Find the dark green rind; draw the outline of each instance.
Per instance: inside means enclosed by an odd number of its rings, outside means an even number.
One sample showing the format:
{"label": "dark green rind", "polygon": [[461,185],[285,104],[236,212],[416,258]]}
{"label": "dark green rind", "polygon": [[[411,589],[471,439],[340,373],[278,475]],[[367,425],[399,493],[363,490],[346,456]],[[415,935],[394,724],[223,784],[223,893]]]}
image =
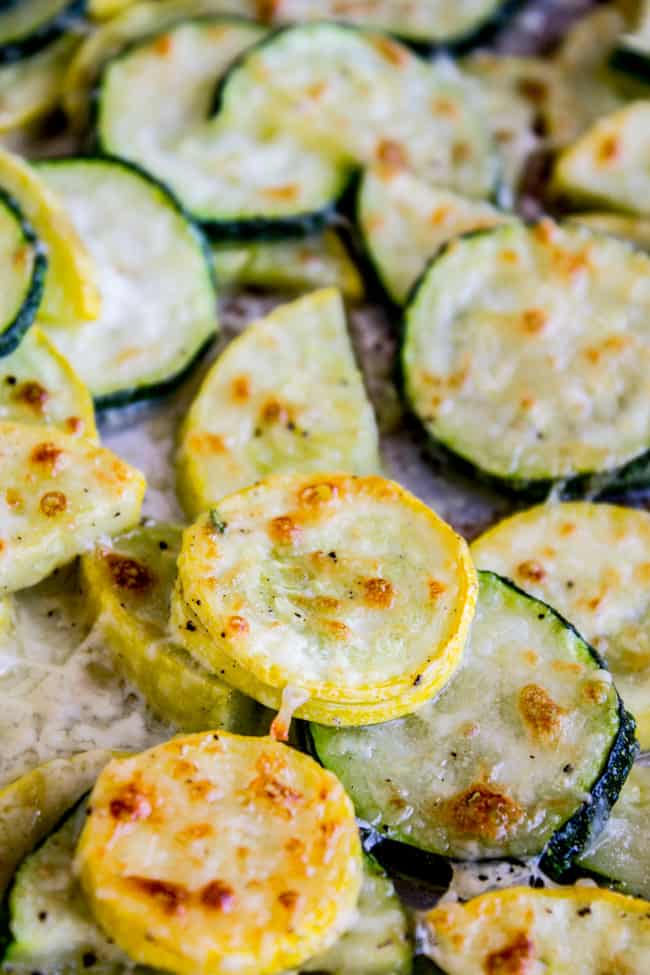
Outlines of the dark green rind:
{"label": "dark green rind", "polygon": [[[431,258],[415,283],[401,311],[398,328],[400,348],[395,365],[394,380],[410,415],[425,436],[425,447],[432,459],[496,490],[512,496],[513,500],[531,504],[545,501],[553,490],[559,500],[575,500],[587,497],[593,500],[607,500],[633,492],[650,490],[650,447],[618,468],[607,471],[586,472],[563,478],[523,479],[514,477],[508,478],[483,469],[432,434],[418,415],[407,394],[405,376],[404,351],[408,327],[407,321],[409,310],[433,265],[444,257],[451,245],[462,239],[469,239],[494,232],[494,228],[484,228],[463,233],[446,244]],[[534,226],[536,221],[521,221],[528,226]]]}
{"label": "dark green rind", "polygon": [[632,45],[623,45],[615,50],[610,60],[610,64],[612,68],[628,75],[635,80],[645,84],[650,85],[650,52],[645,52],[636,48]]}
{"label": "dark green rind", "polygon": [[0,188],[0,206],[7,208],[21,225],[24,241],[34,249],[34,262],[31,278],[21,307],[12,321],[2,327],[0,334],[0,358],[11,354],[19,345],[26,332],[33,323],[42,300],[48,263],[44,251],[40,249],[40,243],[30,224],[25,219],[18,205],[5,191]]}
{"label": "dark green rind", "polygon": [[622,700],[618,698],[619,728],[600,776],[590,795],[590,802],[585,802],[580,808],[553,836],[548,843],[540,861],[540,867],[551,879],[560,880],[569,873],[576,858],[582,854],[592,839],[602,830],[634,763],[639,747],[635,737],[636,724],[633,718],[625,709]]}
{"label": "dark green rind", "polygon": [[470,29],[462,34],[429,42],[393,32],[393,36],[422,55],[428,55],[447,52],[454,56],[464,55],[473,49],[490,43],[516,13],[524,7],[526,0],[503,0],[499,6],[489,15]]}
{"label": "dark green rind", "polygon": [[[65,165],[69,162],[84,162],[94,164],[110,163],[135,173],[154,186],[171,206],[187,223],[203,254],[208,278],[214,294],[215,306],[218,299],[217,282],[212,260],[210,245],[203,230],[166,184],[138,165],[128,160],[106,154],[101,156],[83,155],[38,160],[49,165]],[[121,408],[134,404],[161,398],[173,392],[193,371],[219,334],[219,328],[215,312],[215,329],[194,353],[181,369],[167,378],[156,383],[120,390],[94,398],[94,404],[97,411]]]}
{"label": "dark green rind", "polygon": [[[87,0],[70,0],[66,7],[50,20],[34,27],[28,35],[8,42],[0,42],[0,64],[12,63],[29,57],[39,52],[67,31],[72,22],[76,20],[81,20],[87,7]],[[0,9],[0,19],[2,13]]]}

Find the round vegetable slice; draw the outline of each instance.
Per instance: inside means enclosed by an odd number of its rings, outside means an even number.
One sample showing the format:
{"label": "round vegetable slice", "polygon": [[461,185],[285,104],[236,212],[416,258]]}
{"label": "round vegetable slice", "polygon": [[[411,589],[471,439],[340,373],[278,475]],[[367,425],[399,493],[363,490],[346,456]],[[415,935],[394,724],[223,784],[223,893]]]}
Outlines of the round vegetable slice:
{"label": "round vegetable slice", "polygon": [[97,440],[93,403],[87,388],[82,382],[69,364],[50,341],[40,328],[33,326],[14,352],[0,360],[0,420],[53,425],[70,434],[80,435],[89,440]]}
{"label": "round vegetable slice", "polygon": [[214,283],[203,238],[166,189],[142,172],[116,159],[64,159],[38,164],[38,174],[50,188],[60,196],[96,265],[102,302],[100,317],[90,328],[48,328],[49,337],[87,383],[98,407],[116,406],[163,393],[177,384],[218,332]]}
{"label": "round vegetable slice", "polygon": [[15,199],[47,249],[48,267],[42,301],[38,310],[39,318],[44,321],[63,324],[96,318],[100,311],[101,303],[96,281],[96,270],[62,203],[30,165],[18,156],[0,149],[0,183]]}
{"label": "round vegetable slice", "polygon": [[584,856],[578,859],[577,865],[627,893],[650,899],[650,855],[647,842],[647,818],[650,805],[650,766],[636,765],[632,770],[610,815],[604,828]]}
{"label": "round vegetable slice", "polygon": [[650,258],[622,242],[578,228],[560,227],[546,220],[530,228],[520,225],[502,227],[458,240],[432,264],[407,308],[402,359],[406,396],[432,438],[473,467],[511,489],[545,493],[551,480],[603,472],[600,489],[613,488],[625,464],[646,454],[650,440],[650,403],[647,380],[650,358]]}
{"label": "round vegetable slice", "polygon": [[41,51],[27,58],[7,64],[0,64],[0,133],[13,132],[45,115],[56,106],[62,93],[66,67],[79,43],[78,37],[65,35]]}
{"label": "round vegetable slice", "polygon": [[[203,663],[219,672],[222,656],[274,692],[277,707],[286,686],[309,699],[295,713],[311,718],[324,706],[334,719],[360,723],[378,707],[392,716],[409,712],[443,686],[457,666],[474,608],[477,582],[465,542],[433,512],[397,484],[379,477],[325,474],[274,476],[247,490],[228,496],[185,533],[179,563],[179,578],[175,595],[177,635]],[[188,606],[198,624],[184,613]],[[192,641],[204,631],[208,639]]]}
{"label": "round vegetable slice", "polygon": [[202,667],[177,643],[168,637],[169,605],[181,541],[181,528],[168,524],[157,524],[137,528],[83,556],[81,566],[83,588],[99,627],[122,673],[139,688],[152,710],[162,719],[187,732],[202,730],[208,727],[220,727],[244,733],[253,733],[262,720],[260,710],[253,700],[238,693]]}
{"label": "round vegetable slice", "polygon": [[104,534],[116,534],[137,522],[145,489],[145,481],[141,474],[111,452],[83,439],[52,428],[2,421],[0,427],[0,593],[6,593],[33,585],[70,560]]}
{"label": "round vegetable slice", "polygon": [[0,63],[14,61],[26,57],[39,51],[54,40],[70,26],[74,19],[82,15],[87,0],[10,0],[0,8]]}
{"label": "round vegetable slice", "polygon": [[82,885],[98,922],[133,960],[181,974],[196,975],[236,970],[244,975],[278,971],[299,965],[316,952],[330,946],[353,920],[362,874],[359,837],[351,805],[338,781],[306,756],[269,739],[244,738],[221,732],[178,738],[135,757],[111,762],[100,776],[90,798],[90,812],[80,839],[76,860]]}
{"label": "round vegetable slice", "polygon": [[339,292],[328,288],[274,309],[267,317],[248,326],[244,333],[229,345],[208,374],[184,421],[178,458],[179,491],[187,511],[195,517],[223,497],[272,473],[344,470],[362,474],[376,472],[380,466],[376,423],[347,333],[344,307]]}
{"label": "round vegetable slice", "polygon": [[646,216],[650,215],[650,100],[639,100],[599,120],[557,159],[553,175],[553,190],[571,201],[579,203],[596,203],[614,210],[622,210]]}
{"label": "round vegetable slice", "polygon": [[427,184],[408,171],[387,166],[376,166],[364,172],[357,204],[357,213],[366,248],[384,286],[393,301],[402,305],[431,258],[453,238],[467,232],[493,226],[513,219],[487,203],[468,199],[452,192]]}
{"label": "round vegetable slice", "polygon": [[461,859],[533,856],[544,852],[542,864],[553,875],[561,874],[590,839],[592,824],[603,824],[635,757],[634,726],[622,706],[611,679],[588,644],[554,611],[494,574],[481,572],[477,611],[460,668],[440,695],[403,720],[362,728],[331,728],[310,724],[313,746],[321,762],[339,776],[354,802],[358,816],[381,833],[422,849]]}
{"label": "round vegetable slice", "polygon": [[560,890],[545,890],[517,887],[488,893],[467,902],[440,905],[424,916],[423,935],[427,939],[426,953],[449,975],[489,975],[545,971],[552,973],[570,972],[574,975],[589,975],[621,969],[633,975],[643,975],[650,950],[650,905],[645,901],[590,887],[576,887]]}
{"label": "round vegetable slice", "polygon": [[576,502],[538,506],[502,521],[474,542],[472,553],[477,566],[509,577],[533,595],[546,601],[569,619],[605,658],[626,706],[636,717],[638,737],[643,748],[650,748],[650,517],[647,512],[610,505]]}
{"label": "round vegetable slice", "polygon": [[22,212],[11,198],[0,188],[0,359],[13,352],[34,320],[42,297],[47,260],[29,224],[25,222]]}

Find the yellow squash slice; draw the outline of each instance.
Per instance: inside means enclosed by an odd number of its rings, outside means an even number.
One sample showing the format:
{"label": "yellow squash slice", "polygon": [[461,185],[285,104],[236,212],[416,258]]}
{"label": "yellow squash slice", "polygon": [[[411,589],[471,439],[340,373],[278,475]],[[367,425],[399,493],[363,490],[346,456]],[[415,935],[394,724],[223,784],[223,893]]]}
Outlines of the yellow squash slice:
{"label": "yellow squash slice", "polygon": [[0,420],[53,425],[68,433],[82,436],[87,439],[96,440],[97,436],[93,403],[89,391],[67,361],[57,350],[40,328],[33,326],[28,331],[18,348],[10,355],[0,359]]}
{"label": "yellow squash slice", "polygon": [[79,43],[79,38],[71,33],[62,37],[31,56],[0,66],[0,133],[12,132],[37,120],[55,107],[62,93],[66,67]]}
{"label": "yellow squash slice", "polygon": [[578,204],[597,203],[608,208],[646,216],[650,216],[650,100],[639,100],[599,120],[580,138],[560,155],[554,170],[553,187],[555,192]]}
{"label": "yellow squash slice", "polygon": [[0,594],[34,585],[57,567],[69,561],[103,535],[119,533],[137,522],[145,489],[145,481],[141,474],[110,452],[80,438],[41,426],[0,421]]}
{"label": "yellow squash slice", "polygon": [[447,975],[601,975],[646,975],[650,956],[650,903],[593,887],[572,887],[567,889],[545,890],[515,887],[489,893],[465,903],[445,904],[433,909],[424,918],[424,929],[429,942],[427,952]]}
{"label": "yellow squash slice", "polygon": [[419,500],[395,483],[379,477],[325,474],[276,476],[223,500],[184,534],[173,608],[178,636],[204,665],[220,672],[225,657],[251,682],[243,688],[231,671],[225,678],[255,696],[255,686],[263,685],[274,700],[261,696],[262,702],[279,708],[285,687],[304,696],[296,715],[323,722],[366,723],[407,714],[445,685],[458,664],[476,601],[476,576],[465,542]]}
{"label": "yellow squash slice", "polygon": [[142,693],[151,709],[162,719],[187,732],[203,730],[207,727],[224,727],[230,730],[251,733],[264,721],[256,702],[239,693],[199,665],[168,633],[169,604],[176,573],[176,563],[181,541],[181,529],[168,523],[139,527],[84,556],[81,565],[83,588],[99,627],[121,671]]}
{"label": "yellow squash slice", "polygon": [[44,321],[55,324],[69,324],[96,318],[100,311],[100,299],[94,266],[61,202],[39,177],[30,165],[15,155],[0,149],[0,186],[13,197],[47,249],[48,268],[43,299],[39,311],[39,317]]}
{"label": "yellow squash slice", "polygon": [[360,843],[351,803],[337,779],[308,757],[272,740],[209,732],[176,739],[137,756],[111,762],[100,776],[90,799],[90,812],[79,842],[77,861],[82,885],[99,924],[134,961],[182,975],[269,975],[296,966],[333,943],[353,920],[362,878]]}
{"label": "yellow squash slice", "polygon": [[0,896],[4,893],[17,865],[51,832],[62,817],[94,783],[98,774],[111,757],[111,751],[96,749],[92,751],[80,753],[69,758],[55,759],[28,772],[0,791]]}
{"label": "yellow squash slice", "polygon": [[605,658],[625,704],[637,719],[637,734],[643,748],[650,748],[650,513],[612,505],[574,502],[538,506],[503,521],[474,542],[472,553],[478,568],[491,570],[510,578],[531,594],[546,601],[574,624]]}
{"label": "yellow squash slice", "polygon": [[225,495],[243,488],[272,473],[347,470],[361,474],[379,470],[378,435],[372,408],[367,399],[347,332],[343,303],[338,292],[327,288],[279,308],[251,326],[225,350],[206,378],[184,424],[178,458],[179,491],[187,512],[194,516]]}

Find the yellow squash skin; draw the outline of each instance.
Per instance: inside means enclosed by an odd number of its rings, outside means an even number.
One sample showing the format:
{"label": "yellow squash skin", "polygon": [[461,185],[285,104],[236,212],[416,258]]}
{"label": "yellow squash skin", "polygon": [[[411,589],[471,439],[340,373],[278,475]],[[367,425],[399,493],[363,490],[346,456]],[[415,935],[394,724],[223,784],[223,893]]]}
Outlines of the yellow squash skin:
{"label": "yellow squash skin", "polygon": [[466,903],[445,904],[434,909],[424,916],[423,925],[428,942],[427,952],[447,975],[647,975],[650,952],[650,903],[594,887],[574,887],[549,890],[516,887],[485,894]]}
{"label": "yellow squash skin", "polygon": [[113,535],[134,525],[138,520],[146,485],[142,475],[111,452],[81,438],[42,426],[0,421],[0,595],[33,585],[76,556],[104,534]]}
{"label": "yellow squash skin", "polygon": [[293,967],[332,944],[352,922],[362,880],[360,842],[351,804],[338,780],[308,757],[270,739],[242,737],[219,731],[177,738],[139,755],[111,763],[100,776],[90,799],[90,813],[78,845],[77,862],[81,883],[98,922],[134,961],[182,975],[269,975]]}
{"label": "yellow squash skin", "polygon": [[[385,720],[410,712],[444,686],[458,665],[475,606],[477,581],[466,543],[432,511],[398,484],[377,476],[337,474],[277,475],[226,498],[185,532],[172,611],[178,637],[203,664],[220,674],[225,657],[235,666],[224,676],[251,695],[260,683],[274,690],[275,701],[259,697],[266,705],[279,706],[283,688],[290,686],[310,698],[295,712],[301,717],[317,720],[337,721],[353,724]],[[236,681],[240,672],[248,687]]]}
{"label": "yellow squash skin", "polygon": [[474,542],[471,551],[478,568],[491,570],[508,577],[531,594],[546,601],[574,624],[605,658],[625,704],[637,719],[637,734],[642,748],[650,748],[650,517],[646,512],[613,505],[584,502],[569,502],[536,506],[499,523]]}

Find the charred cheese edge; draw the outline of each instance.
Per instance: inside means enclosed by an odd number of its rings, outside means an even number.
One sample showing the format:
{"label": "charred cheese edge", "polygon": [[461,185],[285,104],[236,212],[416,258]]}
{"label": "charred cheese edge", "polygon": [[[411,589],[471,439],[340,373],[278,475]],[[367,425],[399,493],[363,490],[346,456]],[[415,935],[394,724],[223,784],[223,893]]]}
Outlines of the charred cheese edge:
{"label": "charred cheese edge", "polygon": [[134,961],[184,975],[215,975],[233,970],[248,975],[296,967],[312,955],[332,945],[353,920],[362,880],[360,841],[351,805],[339,782],[308,757],[270,739],[238,737],[224,732],[206,732],[176,739],[134,757],[110,763],[99,778],[90,799],[89,814],[79,842],[76,861],[81,883],[96,919]]}

